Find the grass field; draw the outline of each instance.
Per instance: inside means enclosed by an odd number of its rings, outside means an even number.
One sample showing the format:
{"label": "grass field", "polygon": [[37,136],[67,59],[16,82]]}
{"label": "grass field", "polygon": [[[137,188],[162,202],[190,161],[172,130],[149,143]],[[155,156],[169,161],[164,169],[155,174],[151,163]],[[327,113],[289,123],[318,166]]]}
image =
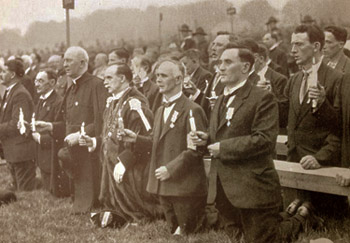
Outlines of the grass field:
{"label": "grass field", "polygon": [[[56,199],[46,192],[38,190],[39,191],[17,193],[18,201],[14,203],[0,207],[0,242],[12,242],[16,243],[25,242],[51,243],[92,242],[111,242],[126,243],[133,242],[137,243],[148,242],[170,242],[211,243],[215,242],[222,243],[231,242],[243,243],[242,240],[231,240],[222,232],[211,231],[186,237],[175,237],[168,233],[165,221],[159,220],[155,222],[124,229],[103,229],[95,227],[89,220],[89,216],[77,216],[71,214],[71,204],[70,199]],[[309,242],[310,239],[314,239],[322,237],[327,237],[338,243],[346,243],[350,242],[350,219],[343,222],[327,221],[327,228],[319,232],[311,231],[301,235],[296,242]],[[5,166],[0,166],[0,189],[4,189],[8,185],[9,179],[9,174]]]}

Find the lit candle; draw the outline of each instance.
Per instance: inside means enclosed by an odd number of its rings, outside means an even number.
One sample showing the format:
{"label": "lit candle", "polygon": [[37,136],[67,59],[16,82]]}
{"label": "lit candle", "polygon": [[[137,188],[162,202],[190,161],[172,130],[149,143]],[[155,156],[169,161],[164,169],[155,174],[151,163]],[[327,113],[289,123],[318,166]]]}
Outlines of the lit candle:
{"label": "lit candle", "polygon": [[193,116],[192,110],[190,110],[190,118],[189,118],[191,130],[192,132],[196,132],[196,127],[195,120]]}
{"label": "lit candle", "polygon": [[20,134],[23,135],[25,133],[26,129],[25,125],[24,124],[24,116],[22,108],[20,106],[19,116],[20,130]]}
{"label": "lit candle", "polygon": [[86,135],[85,130],[85,124],[83,121],[81,125],[81,129],[80,133],[82,136]]}
{"label": "lit candle", "polygon": [[32,125],[32,131],[35,132],[36,132],[35,121],[35,113],[33,113],[31,121]]}

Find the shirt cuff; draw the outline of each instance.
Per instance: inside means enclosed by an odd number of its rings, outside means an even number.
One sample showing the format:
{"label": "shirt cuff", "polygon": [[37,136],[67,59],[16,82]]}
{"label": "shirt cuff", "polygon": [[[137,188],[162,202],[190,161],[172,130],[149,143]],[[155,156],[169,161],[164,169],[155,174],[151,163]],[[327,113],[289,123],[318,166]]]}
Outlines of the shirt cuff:
{"label": "shirt cuff", "polygon": [[95,151],[95,150],[97,146],[97,141],[95,137],[92,138],[92,143],[93,143],[92,147],[88,147],[88,150],[90,153]]}

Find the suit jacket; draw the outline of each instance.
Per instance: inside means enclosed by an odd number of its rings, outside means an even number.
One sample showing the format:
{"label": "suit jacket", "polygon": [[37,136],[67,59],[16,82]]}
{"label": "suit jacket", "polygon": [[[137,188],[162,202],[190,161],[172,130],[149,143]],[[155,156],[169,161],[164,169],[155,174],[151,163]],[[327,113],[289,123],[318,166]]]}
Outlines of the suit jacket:
{"label": "suit jacket", "polygon": [[273,160],[274,150],[278,132],[278,106],[274,96],[271,92],[258,88],[249,82],[248,81],[238,92],[229,107],[234,109],[233,115],[229,124],[226,118],[227,107],[223,102],[224,95],[220,96],[213,109],[210,121],[210,143],[220,142],[220,153],[218,158],[214,158],[212,162],[217,165],[217,172],[226,195],[229,200],[235,207],[242,208],[259,208],[274,207],[280,204],[281,200],[279,180],[277,173],[274,168]]}
{"label": "suit jacket", "polygon": [[196,44],[192,37],[188,38],[185,38],[181,43],[180,47],[183,51],[187,51],[185,50],[196,48]]}
{"label": "suit jacket", "polygon": [[2,145],[6,161],[14,163],[15,162],[21,162],[31,160],[33,160],[35,156],[35,145],[33,140],[29,138],[27,133],[22,136],[17,128],[17,124],[19,119],[19,112],[21,107],[26,121],[30,122],[32,116],[33,110],[34,105],[33,104],[32,97],[22,84],[19,82],[13,87],[5,99],[3,100],[0,113],[0,138]]}
{"label": "suit jacket", "polygon": [[[40,137],[40,144],[36,143],[36,160],[38,165],[41,170],[47,173],[51,173],[52,165],[53,152],[57,149],[57,144],[56,140],[52,137],[50,133],[42,133]],[[39,100],[39,101],[35,108],[35,115],[36,120],[45,121],[51,122],[54,121],[55,117],[58,112],[61,105],[62,99],[54,90],[46,100]]]}
{"label": "suit jacket", "polygon": [[[192,197],[203,196],[207,195],[207,187],[206,178],[202,156],[201,148],[194,150],[187,148],[187,135],[191,130],[189,120],[190,116],[189,114],[191,109],[195,120],[197,130],[205,131],[207,127],[207,120],[201,107],[182,95],[176,102],[166,122],[163,121],[163,113],[164,107],[162,106],[157,110],[154,122],[154,129],[152,137],[137,136],[136,150],[145,152],[152,150],[148,185],[146,190],[151,193],[163,196],[188,196]],[[166,166],[170,174],[170,178],[162,182],[155,177],[155,170],[161,166]]]}
{"label": "suit jacket", "polygon": [[207,81],[209,85],[209,82],[212,78],[212,74],[208,71],[202,67],[200,65],[193,75],[191,79],[197,87],[199,89],[200,89],[203,93],[206,88],[207,84],[206,81]]}
{"label": "suit jacket", "polygon": [[299,99],[299,94],[303,76],[303,72],[299,72],[290,78],[285,90],[285,95],[289,102],[288,129],[288,153],[287,157],[288,161],[299,162],[301,158],[307,155],[312,155],[323,165],[338,163],[339,160],[338,155],[340,145],[339,138],[335,135],[337,130],[339,129],[338,124],[339,113],[334,105],[337,99],[338,93],[338,87],[342,78],[342,74],[334,70],[322,63],[318,71],[318,80],[320,85],[324,86],[326,93],[326,100],[313,114],[311,107],[311,102],[307,102],[307,96],[301,105]]}
{"label": "suit jacket", "polygon": [[282,70],[281,69],[281,74],[282,74],[288,77],[288,62],[287,53],[281,50],[281,48],[277,46],[277,47],[272,50],[271,51],[270,49],[269,56],[272,61],[273,62],[280,66]]}
{"label": "suit jacket", "polygon": [[162,96],[157,94],[159,94],[159,89],[157,85],[154,82],[153,83],[149,77],[149,80],[148,80],[144,83],[142,88],[138,88],[139,91],[147,98],[149,106],[152,110],[153,111],[155,112],[161,104]]}
{"label": "suit jacket", "polygon": [[340,102],[339,106],[341,107],[341,117],[340,121],[342,122],[341,126],[342,130],[342,134],[341,161],[342,161],[341,166],[344,167],[349,168],[350,166],[350,127],[350,92],[350,73],[346,73],[343,78],[340,91]]}
{"label": "suit jacket", "polygon": [[337,70],[343,73],[350,73],[350,58],[349,58],[343,53],[342,53],[338,62],[335,68]]}

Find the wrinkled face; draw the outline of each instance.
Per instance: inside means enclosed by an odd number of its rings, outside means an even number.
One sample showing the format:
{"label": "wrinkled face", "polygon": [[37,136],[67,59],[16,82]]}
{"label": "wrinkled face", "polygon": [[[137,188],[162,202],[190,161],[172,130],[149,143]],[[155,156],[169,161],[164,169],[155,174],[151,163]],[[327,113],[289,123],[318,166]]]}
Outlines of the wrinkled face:
{"label": "wrinkled face", "polygon": [[196,62],[197,61],[195,61],[190,58],[186,56],[180,59],[181,62],[185,68],[185,75],[189,76],[190,75],[195,71],[197,67]]}
{"label": "wrinkled face", "polygon": [[264,35],[263,39],[263,43],[269,48],[271,48],[275,43],[276,42],[275,39],[272,38],[270,33],[268,33]]}
{"label": "wrinkled face", "polygon": [[333,58],[335,56],[343,49],[344,43],[345,42],[337,41],[336,39],[332,33],[326,31],[325,34],[325,44],[323,50],[324,56],[329,58]]}
{"label": "wrinkled face", "polygon": [[35,80],[34,83],[38,94],[42,95],[45,94],[50,91],[53,87],[54,80],[49,80],[46,72],[39,72],[37,75]]}
{"label": "wrinkled face", "polygon": [[122,91],[123,82],[125,82],[123,76],[117,75],[117,67],[116,65],[112,65],[107,68],[104,75],[104,84],[109,93],[114,94],[116,94]]}
{"label": "wrinkled face", "polygon": [[159,92],[166,95],[168,94],[172,94],[178,85],[181,85],[181,73],[176,65],[170,62],[162,62],[156,71],[156,82],[159,88]]}
{"label": "wrinkled face", "polygon": [[229,36],[227,35],[218,35],[211,44],[210,49],[210,57],[211,61],[215,61],[219,60],[219,59],[221,55],[224,50],[225,46],[229,43]]}
{"label": "wrinkled face", "polygon": [[125,58],[120,58],[115,52],[111,52],[108,56],[108,65],[118,64],[122,64],[126,63],[126,62]]}
{"label": "wrinkled face", "polygon": [[238,83],[241,79],[243,72],[244,63],[241,61],[238,55],[238,49],[227,49],[221,55],[219,63],[220,63],[219,67],[221,79],[221,82],[226,85]]}
{"label": "wrinkled face", "polygon": [[315,44],[310,43],[307,33],[293,33],[292,35],[291,42],[292,46],[291,51],[292,56],[295,58],[297,66],[298,65],[303,65],[312,63],[312,60],[314,56],[315,50]]}
{"label": "wrinkled face", "polygon": [[66,72],[68,76],[74,79],[75,78],[76,78],[80,75],[82,70],[83,70],[85,61],[81,58],[79,56],[77,52],[73,50],[68,49],[64,55],[64,63],[63,65]]}

